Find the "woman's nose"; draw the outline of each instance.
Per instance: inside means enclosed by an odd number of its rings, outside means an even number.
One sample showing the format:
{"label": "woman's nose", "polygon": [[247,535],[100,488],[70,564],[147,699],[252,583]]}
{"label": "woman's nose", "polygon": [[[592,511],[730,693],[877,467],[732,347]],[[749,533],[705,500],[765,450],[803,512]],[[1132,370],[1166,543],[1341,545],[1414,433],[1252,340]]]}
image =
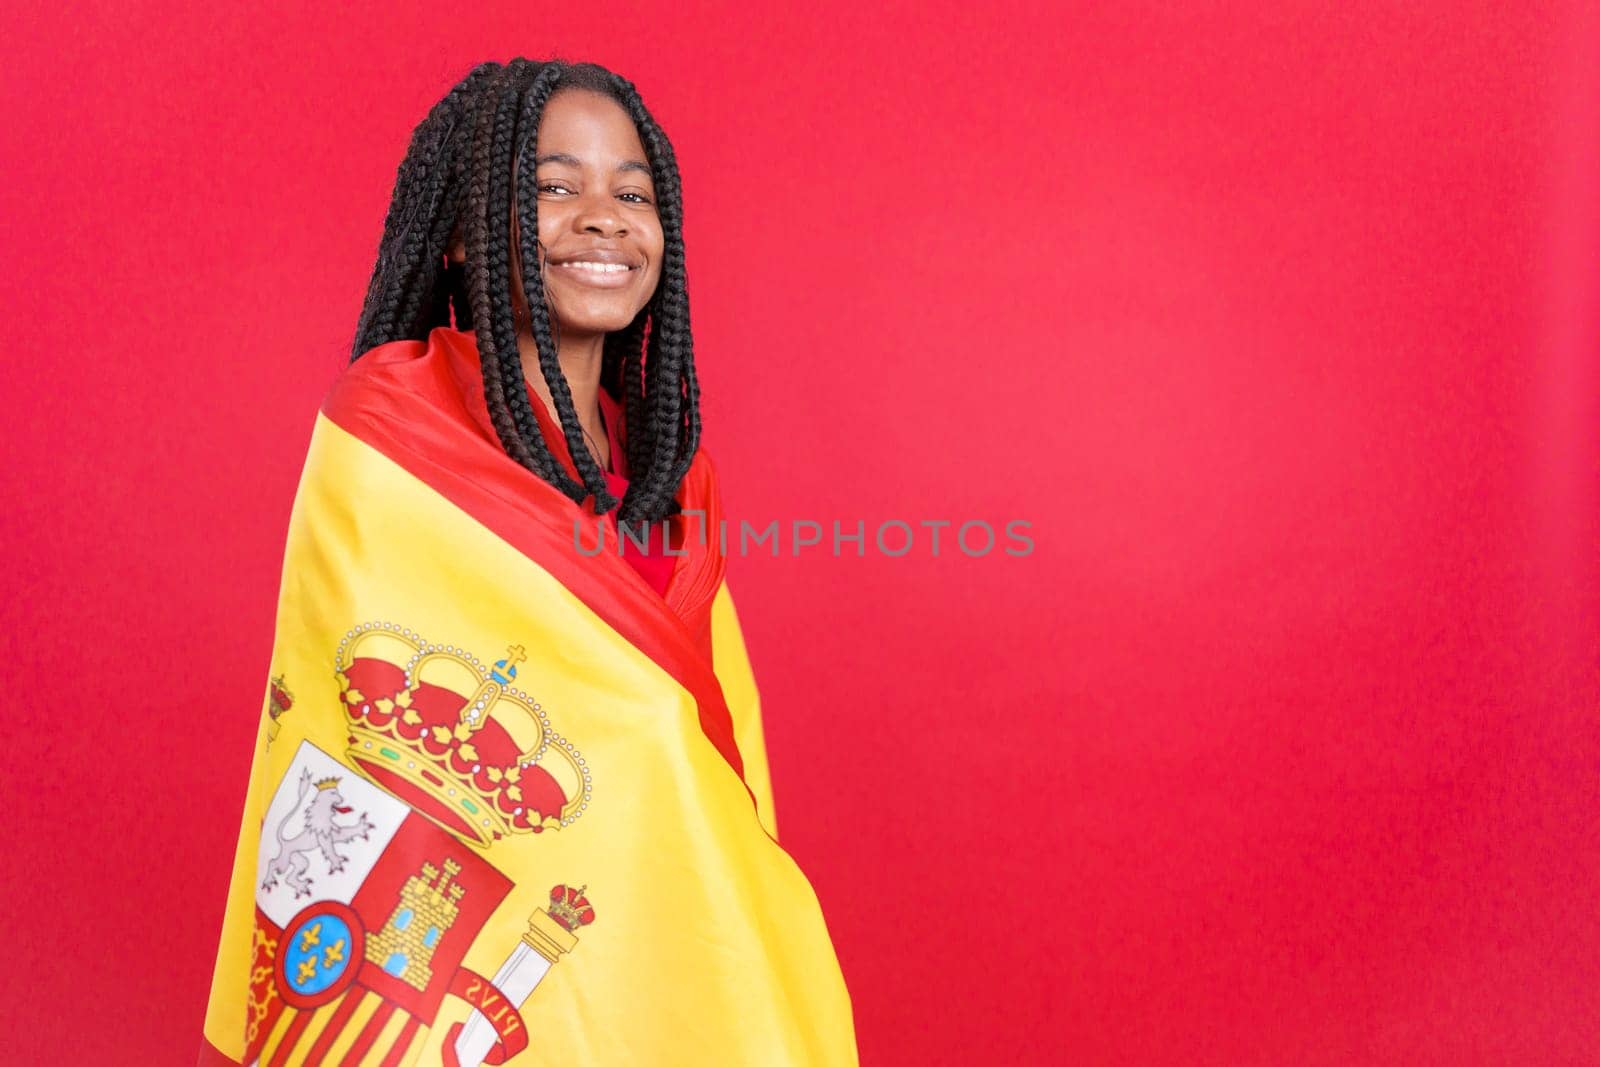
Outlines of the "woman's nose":
{"label": "woman's nose", "polygon": [[614,198],[607,192],[584,193],[574,222],[581,230],[609,236],[618,236],[627,233],[626,224]]}

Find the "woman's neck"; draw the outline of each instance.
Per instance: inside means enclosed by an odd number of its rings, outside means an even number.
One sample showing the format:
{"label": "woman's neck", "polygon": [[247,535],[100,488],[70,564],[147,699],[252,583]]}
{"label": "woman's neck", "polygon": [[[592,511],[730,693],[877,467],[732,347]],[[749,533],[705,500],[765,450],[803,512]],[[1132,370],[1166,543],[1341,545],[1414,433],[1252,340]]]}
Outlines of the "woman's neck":
{"label": "woman's neck", "polygon": [[[600,451],[597,460],[603,469],[610,468],[609,444],[599,405],[599,392],[604,346],[604,333],[590,336],[563,338],[558,350],[558,361],[569,388],[583,437]],[[525,378],[556,421],[560,422],[560,414],[542,372],[537,344],[529,331],[519,331],[517,341]]]}

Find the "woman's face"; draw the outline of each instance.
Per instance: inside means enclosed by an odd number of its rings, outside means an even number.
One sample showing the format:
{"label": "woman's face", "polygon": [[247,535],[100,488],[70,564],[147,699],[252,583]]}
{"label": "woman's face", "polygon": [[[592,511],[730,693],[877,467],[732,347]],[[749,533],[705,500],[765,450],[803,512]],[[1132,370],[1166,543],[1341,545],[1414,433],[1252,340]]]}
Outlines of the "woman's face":
{"label": "woman's face", "polygon": [[[538,184],[538,224],[548,306],[564,337],[614,332],[627,326],[652,297],[660,278],[663,236],[649,163],[633,122],[625,110],[611,98],[586,90],[568,90],[556,94],[545,103],[536,141],[533,178]],[[512,301],[520,320],[527,320],[517,254],[520,237],[512,194]]]}

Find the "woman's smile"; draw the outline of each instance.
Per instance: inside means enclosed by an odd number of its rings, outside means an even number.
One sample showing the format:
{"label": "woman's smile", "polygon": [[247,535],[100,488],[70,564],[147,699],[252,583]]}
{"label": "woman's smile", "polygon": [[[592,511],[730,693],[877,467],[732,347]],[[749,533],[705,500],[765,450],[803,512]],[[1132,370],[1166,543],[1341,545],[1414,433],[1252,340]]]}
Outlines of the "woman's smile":
{"label": "woman's smile", "polygon": [[638,279],[638,272],[642,270],[642,265],[586,258],[578,258],[548,264],[548,268],[554,273],[577,284],[602,289],[624,289]]}

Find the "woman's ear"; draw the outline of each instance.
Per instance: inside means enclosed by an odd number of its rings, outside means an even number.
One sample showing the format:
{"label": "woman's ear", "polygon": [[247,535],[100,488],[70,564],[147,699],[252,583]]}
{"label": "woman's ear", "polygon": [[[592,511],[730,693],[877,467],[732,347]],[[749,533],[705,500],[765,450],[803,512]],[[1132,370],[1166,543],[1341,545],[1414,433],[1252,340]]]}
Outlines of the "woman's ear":
{"label": "woman's ear", "polygon": [[464,241],[461,236],[459,224],[452,233],[447,246],[447,255],[449,262],[453,265],[458,266],[464,263],[466,256]]}

